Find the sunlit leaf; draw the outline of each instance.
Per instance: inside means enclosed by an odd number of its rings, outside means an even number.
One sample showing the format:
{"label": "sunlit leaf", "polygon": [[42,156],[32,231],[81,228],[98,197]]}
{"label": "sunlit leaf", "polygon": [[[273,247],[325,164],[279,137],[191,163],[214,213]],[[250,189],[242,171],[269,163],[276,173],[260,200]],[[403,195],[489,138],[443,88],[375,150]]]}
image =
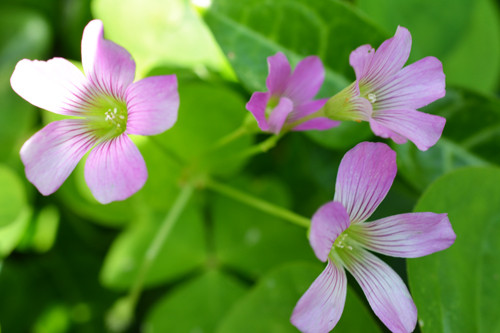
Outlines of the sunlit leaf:
{"label": "sunlit leaf", "polygon": [[500,321],[498,315],[498,301],[500,297],[500,263],[497,256],[500,251],[500,217],[498,206],[500,199],[500,168],[464,168],[448,174],[440,178],[427,189],[416,206],[415,211],[430,211],[438,213],[447,213],[457,237],[455,243],[448,249],[430,256],[408,260],[408,273],[412,294],[419,310],[419,322],[422,332],[440,332],[444,333],[459,332],[500,332]]}

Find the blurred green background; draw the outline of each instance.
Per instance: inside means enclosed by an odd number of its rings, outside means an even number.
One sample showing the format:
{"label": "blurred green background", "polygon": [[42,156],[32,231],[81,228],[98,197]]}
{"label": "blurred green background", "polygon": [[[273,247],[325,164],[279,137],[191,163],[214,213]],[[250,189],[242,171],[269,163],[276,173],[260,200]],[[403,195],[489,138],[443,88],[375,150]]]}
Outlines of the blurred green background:
{"label": "blurred green background", "polygon": [[[211,1],[151,0],[2,0],[0,7],[0,332],[109,332],[127,321],[116,312],[115,302],[125,295],[137,278],[146,251],[186,180],[192,177],[210,177],[308,217],[333,196],[337,168],[344,153],[362,140],[375,140],[366,124],[347,123],[326,132],[288,133],[271,151],[250,158],[228,159],[267,137],[246,135],[217,152],[207,152],[216,141],[240,127],[247,115],[245,104],[254,90],[265,91],[266,58],[281,50],[293,64],[311,54],[319,55],[328,72],[320,97],[331,96],[355,79],[347,57],[357,46],[368,43],[375,47],[393,35],[398,25],[408,27],[414,40],[409,63],[430,55],[442,60],[447,82],[447,96],[423,110],[448,118],[442,139],[427,152],[419,152],[412,143],[391,146],[398,152],[398,178],[373,218],[412,211],[448,212],[458,239],[451,249],[425,258],[408,260],[384,258],[408,282],[419,311],[419,332],[500,332],[498,315],[500,294],[500,72],[500,31],[498,3],[491,0],[368,0],[346,1],[322,0],[215,0]],[[45,60],[60,56],[79,63],[82,30],[93,17],[104,21],[105,37],[127,48],[137,63],[136,80],[150,75],[177,74],[181,101],[178,124],[153,140],[135,138],[148,166],[149,178],[143,189],[129,199],[103,206],[95,201],[83,180],[83,161],[56,194],[43,198],[25,178],[18,152],[24,141],[56,116],[37,109],[11,91],[9,79],[17,61],[24,58]],[[293,306],[323,268],[308,244],[305,230],[202,187],[195,190],[145,278],[145,286],[128,332],[218,332],[296,332],[289,319]],[[387,329],[375,318],[355,281],[351,278],[346,307],[335,332],[383,332]],[[180,169],[164,150],[178,154],[188,165]]]}

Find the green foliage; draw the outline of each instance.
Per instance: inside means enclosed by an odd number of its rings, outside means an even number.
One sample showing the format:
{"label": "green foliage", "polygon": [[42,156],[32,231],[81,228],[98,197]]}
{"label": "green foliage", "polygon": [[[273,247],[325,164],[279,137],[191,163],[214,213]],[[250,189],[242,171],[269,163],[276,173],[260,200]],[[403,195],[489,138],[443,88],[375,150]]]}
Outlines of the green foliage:
{"label": "green foliage", "polygon": [[447,212],[457,237],[455,242],[448,250],[422,258],[408,260],[408,272],[412,294],[419,310],[419,321],[422,332],[500,332],[500,324],[497,308],[500,291],[499,285],[500,265],[498,258],[500,251],[500,217],[498,206],[500,199],[500,168],[465,168],[445,175],[432,184],[420,199],[415,209],[417,211]]}
{"label": "green foliage", "polygon": [[492,0],[443,0],[439,1],[427,0],[357,0],[359,7],[385,28],[391,35],[400,24],[410,29],[413,39],[412,53],[410,59],[410,63],[426,56],[436,56],[443,62],[448,84],[453,84],[484,92],[491,92],[499,85],[498,74],[500,67],[500,30],[498,14],[498,9]]}
{"label": "green foliage", "polygon": [[151,333],[158,332],[214,332],[221,317],[223,317],[235,302],[242,296],[247,288],[238,280],[221,272],[215,271],[209,271],[204,274],[191,280],[185,282],[174,289],[167,296],[162,298],[154,305],[145,321],[147,331]]}

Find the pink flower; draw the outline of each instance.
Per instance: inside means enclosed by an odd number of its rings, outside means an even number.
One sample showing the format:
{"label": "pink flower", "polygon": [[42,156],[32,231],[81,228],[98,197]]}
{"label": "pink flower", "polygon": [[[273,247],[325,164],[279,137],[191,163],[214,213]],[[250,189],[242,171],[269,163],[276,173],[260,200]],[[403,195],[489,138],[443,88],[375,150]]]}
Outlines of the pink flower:
{"label": "pink flower", "polygon": [[50,195],[59,188],[86,153],[90,151],[85,166],[85,179],[95,198],[102,203],[126,199],[140,189],[147,179],[147,169],[142,156],[127,134],[150,135],[159,134],[173,126],[177,119],[179,101],[176,75],[149,77],[133,83],[135,72],[135,64],[129,53],[119,45],[103,38],[103,23],[95,19],[86,26],[82,40],[82,63],[85,74],[67,60],[60,58],[43,61],[22,59],[17,65],[11,78],[11,85],[14,91],[33,105],[60,114],[74,118],[52,122],[36,133],[21,147],[20,155],[25,166],[27,179],[34,184],[43,195]]}
{"label": "pink flower", "polygon": [[427,57],[403,68],[409,56],[411,47],[411,35],[406,28],[398,27],[395,36],[385,41],[376,51],[369,45],[362,45],[352,52],[350,56],[350,64],[355,69],[356,81],[341,92],[330,99],[325,106],[325,112],[331,119],[340,120],[347,120],[368,121],[373,132],[380,137],[393,139],[398,144],[405,143],[407,139],[413,142],[420,150],[425,151],[439,140],[445,124],[445,118],[421,112],[415,110],[445,96],[445,77],[441,63],[436,57]]}
{"label": "pink flower", "polygon": [[334,200],[320,207],[312,218],[310,234],[310,243],[317,257],[323,261],[327,261],[327,267],[301,298],[294,309],[291,319],[292,323],[303,332],[330,332],[341,317],[345,301],[347,286],[345,268],[353,275],[364,292],[373,311],[392,332],[411,332],[416,327],[417,311],[410,294],[401,278],[386,264],[369,251],[379,252],[385,255],[409,258],[424,256],[448,248],[456,238],[446,214],[425,213],[412,213],[397,215],[370,222],[365,222],[388,193],[396,174],[396,154],[386,144],[364,142],[359,144],[345,155],[341,162],[338,173]]}
{"label": "pink flower", "polygon": [[269,74],[266,81],[268,92],[255,92],[245,107],[254,115],[261,130],[277,134],[284,130],[325,130],[338,125],[337,121],[330,120],[317,112],[321,109],[327,100],[312,100],[318,92],[324,80],[324,68],[319,58],[315,56],[309,56],[298,63],[293,74],[287,59],[283,53],[279,52],[273,56],[268,57]]}

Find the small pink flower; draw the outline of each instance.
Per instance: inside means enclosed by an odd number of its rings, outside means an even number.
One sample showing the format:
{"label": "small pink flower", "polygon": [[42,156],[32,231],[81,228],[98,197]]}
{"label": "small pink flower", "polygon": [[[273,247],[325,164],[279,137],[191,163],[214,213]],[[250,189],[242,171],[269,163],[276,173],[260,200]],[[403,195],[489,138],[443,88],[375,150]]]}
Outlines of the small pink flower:
{"label": "small pink flower", "polygon": [[425,213],[412,213],[397,215],[365,223],[389,191],[396,174],[396,154],[386,144],[363,142],[345,154],[339,167],[334,200],[320,207],[312,218],[310,234],[310,243],[317,257],[323,261],[327,261],[327,266],[297,303],[291,318],[292,323],[303,332],[316,333],[328,332],[334,328],[341,316],[345,301],[347,286],[347,280],[344,268],[348,270],[358,282],[374,312],[392,332],[412,332],[415,327],[417,319],[417,311],[411,296],[403,281],[388,265],[374,255],[370,251],[378,252],[390,256],[410,258],[424,256],[448,248],[456,238],[446,214]]}
{"label": "small pink flower", "polygon": [[438,141],[442,133],[446,120],[442,117],[417,111],[417,109],[445,96],[445,77],[441,63],[436,57],[427,57],[403,68],[409,56],[411,47],[411,35],[405,27],[398,27],[395,36],[383,42],[376,51],[369,45],[362,45],[352,52],[350,56],[350,64],[355,69],[356,81],[341,92],[330,99],[325,106],[325,113],[331,118],[337,120],[347,120],[368,121],[373,132],[380,137],[393,139],[397,144],[405,143],[407,139],[413,142],[420,150],[425,151]]}
{"label": "small pink flower", "polygon": [[293,74],[286,56],[280,52],[268,58],[269,74],[266,81],[268,92],[255,92],[245,107],[254,115],[261,130],[277,134],[283,130],[294,130],[298,131],[315,129],[320,130],[328,129],[338,125],[337,121],[331,120],[317,113],[327,101],[326,99],[312,100],[318,92],[324,80],[324,69],[320,59],[315,56],[309,56],[298,63]]}
{"label": "small pink flower", "polygon": [[149,77],[133,83],[135,72],[135,64],[129,53],[122,47],[103,38],[103,23],[95,19],[86,26],[82,40],[82,63],[85,74],[67,60],[60,58],[43,61],[23,59],[17,64],[11,79],[11,86],[16,93],[35,106],[60,114],[75,118],[52,122],[36,133],[21,147],[20,155],[25,166],[27,179],[34,184],[43,195],[52,194],[60,187],[86,153],[90,151],[85,167],[85,179],[95,198],[102,203],[126,199],[140,189],[147,179],[147,169],[142,156],[127,134],[152,135],[161,133],[173,126],[177,119],[179,100],[176,75]]}

